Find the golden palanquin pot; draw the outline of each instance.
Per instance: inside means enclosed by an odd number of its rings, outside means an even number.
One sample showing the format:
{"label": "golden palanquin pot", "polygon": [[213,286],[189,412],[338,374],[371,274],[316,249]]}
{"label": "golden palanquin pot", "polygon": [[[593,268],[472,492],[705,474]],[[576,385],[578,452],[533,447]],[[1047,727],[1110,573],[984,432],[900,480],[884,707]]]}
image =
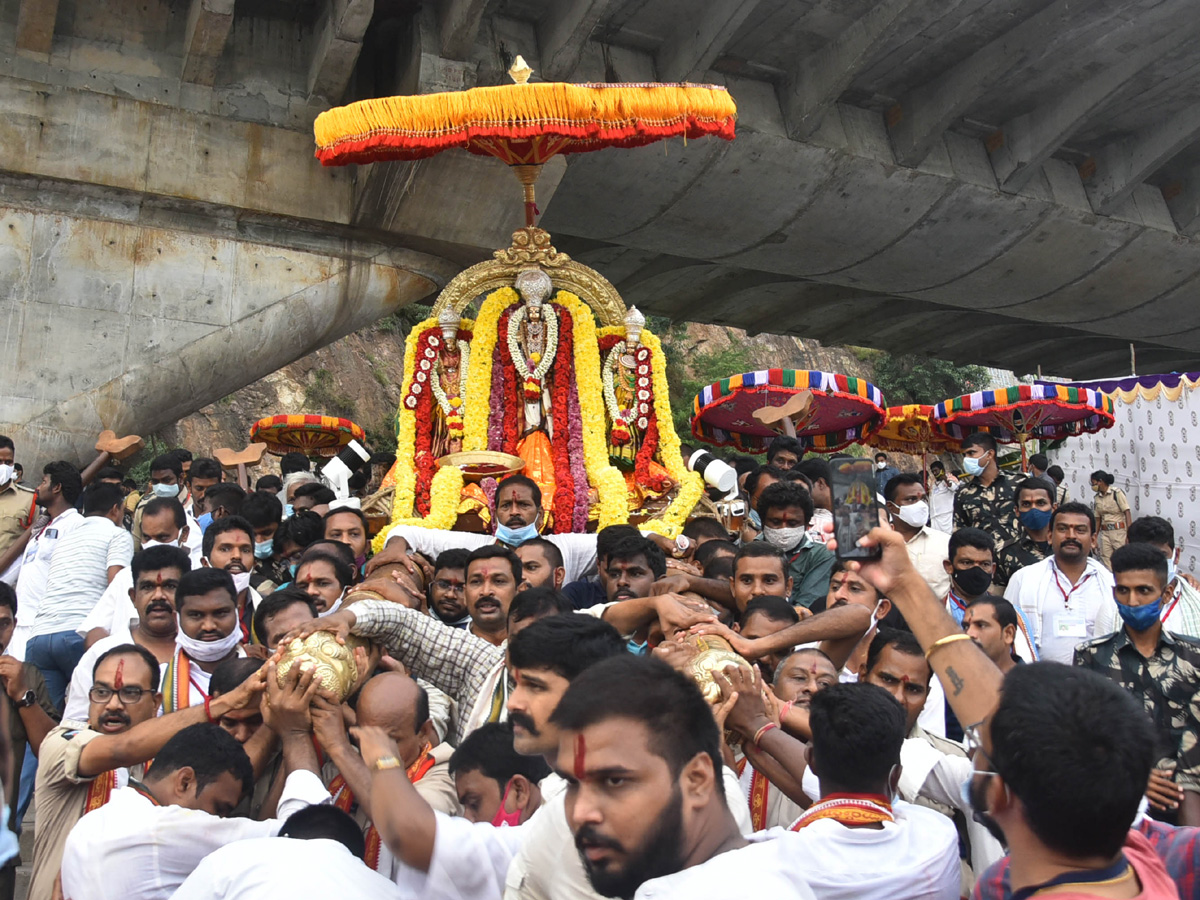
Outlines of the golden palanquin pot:
{"label": "golden palanquin pot", "polygon": [[345,700],[358,680],[359,674],[353,652],[356,647],[367,646],[363,639],[348,635],[345,644],[340,643],[333,634],[326,632],[317,632],[303,639],[295,639],[288,644],[281,660],[277,665],[277,675],[281,687],[289,670],[297,663],[311,663],[316,666],[315,677],[323,688],[337,696],[340,701]]}
{"label": "golden palanquin pot", "polygon": [[712,677],[715,672],[723,672],[725,668],[731,665],[740,666],[752,672],[749,662],[733,650],[731,646],[724,638],[713,635],[691,635],[686,640],[700,651],[692,660],[689,666],[689,673],[700,688],[703,695],[708,702],[714,704],[721,700],[721,690]]}

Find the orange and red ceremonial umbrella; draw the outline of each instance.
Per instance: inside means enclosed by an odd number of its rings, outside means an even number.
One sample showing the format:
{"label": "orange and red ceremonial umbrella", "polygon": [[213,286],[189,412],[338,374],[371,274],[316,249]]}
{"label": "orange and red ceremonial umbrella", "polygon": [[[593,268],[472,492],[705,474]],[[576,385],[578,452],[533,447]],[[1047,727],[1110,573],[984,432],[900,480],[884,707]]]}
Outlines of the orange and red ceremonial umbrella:
{"label": "orange and red ceremonial umbrella", "polygon": [[533,185],[542,164],[555,155],[596,151],[609,147],[637,147],[672,137],[697,138],[710,135],[733,139],[737,108],[725,88],[710,85],[645,83],[607,84],[527,83],[531,71],[519,56],[510,73],[517,84],[474,88],[464,91],[368,99],[324,112],[315,120],[316,157],[326,166],[423,159],[449,149],[461,148],[475,154],[494,156],[513,168],[525,188],[526,224],[532,227],[536,213]]}
{"label": "orange and red ceremonial umbrella", "polygon": [[961,442],[940,429],[933,420],[934,406],[915,403],[905,405],[888,407],[883,424],[863,442],[868,445],[886,451],[920,455],[922,459],[922,472],[927,471],[927,455],[931,452],[937,454],[961,450]]}
{"label": "orange and red ceremonial umbrella", "polygon": [[365,441],[365,434],[362,428],[347,418],[318,415],[297,414],[293,415],[277,415],[264,418],[254,423],[250,430],[250,441],[265,443],[269,452],[281,456],[289,452],[301,452],[308,456],[317,455],[331,457],[352,440]]}

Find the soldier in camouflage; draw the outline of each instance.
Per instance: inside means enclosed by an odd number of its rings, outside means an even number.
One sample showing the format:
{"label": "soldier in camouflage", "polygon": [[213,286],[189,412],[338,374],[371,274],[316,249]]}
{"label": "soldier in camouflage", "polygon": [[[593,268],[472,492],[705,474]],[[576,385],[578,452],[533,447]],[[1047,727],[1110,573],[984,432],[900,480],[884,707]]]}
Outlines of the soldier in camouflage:
{"label": "soldier in camouflage", "polygon": [[1005,587],[1014,573],[1027,566],[1045,559],[1053,553],[1050,543],[1050,519],[1056,506],[1053,500],[1053,488],[1042,478],[1031,477],[1017,484],[1014,492],[1018,520],[1022,532],[1018,539],[1005,545],[998,554],[997,567],[993,581],[998,586]]}
{"label": "soldier in camouflage", "polygon": [[1013,480],[1000,471],[997,464],[997,444],[988,433],[978,432],[970,435],[963,441],[964,471],[974,477],[956,492],[954,507],[954,528],[972,527],[981,529],[993,536],[997,553],[1006,545],[1019,539],[1020,531],[1017,520]]}

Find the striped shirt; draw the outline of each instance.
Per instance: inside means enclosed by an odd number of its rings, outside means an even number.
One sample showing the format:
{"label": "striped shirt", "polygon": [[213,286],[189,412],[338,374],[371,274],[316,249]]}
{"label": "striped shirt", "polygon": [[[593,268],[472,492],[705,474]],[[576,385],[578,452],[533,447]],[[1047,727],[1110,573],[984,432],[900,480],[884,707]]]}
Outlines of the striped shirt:
{"label": "striped shirt", "polygon": [[133,539],[129,533],[102,516],[89,516],[62,539],[58,541],[51,559],[46,585],[33,625],[32,636],[75,630],[95,605],[108,585],[108,569],[113,566],[124,567],[129,565],[133,554]]}

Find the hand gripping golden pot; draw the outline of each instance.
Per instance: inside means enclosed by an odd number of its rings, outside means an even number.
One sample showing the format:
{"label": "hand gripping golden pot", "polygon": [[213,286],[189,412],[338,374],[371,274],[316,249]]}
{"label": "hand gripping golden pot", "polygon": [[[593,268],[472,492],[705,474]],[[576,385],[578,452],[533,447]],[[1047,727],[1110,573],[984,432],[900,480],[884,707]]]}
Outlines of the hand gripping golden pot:
{"label": "hand gripping golden pot", "polygon": [[367,642],[353,635],[347,636],[345,644],[340,643],[330,632],[317,632],[303,639],[294,639],[286,647],[282,658],[277,665],[277,676],[281,687],[289,670],[296,664],[311,663],[316,666],[315,677],[323,687],[337,696],[340,701],[345,700],[358,679],[359,674],[354,657],[354,648],[366,646]]}
{"label": "hand gripping golden pot", "polygon": [[690,662],[688,672],[700,688],[706,700],[712,704],[720,702],[721,698],[720,688],[713,679],[713,672],[722,672],[727,666],[734,665],[743,667],[752,672],[750,663],[732,649],[731,645],[724,638],[713,635],[691,635],[686,640],[700,651]]}

